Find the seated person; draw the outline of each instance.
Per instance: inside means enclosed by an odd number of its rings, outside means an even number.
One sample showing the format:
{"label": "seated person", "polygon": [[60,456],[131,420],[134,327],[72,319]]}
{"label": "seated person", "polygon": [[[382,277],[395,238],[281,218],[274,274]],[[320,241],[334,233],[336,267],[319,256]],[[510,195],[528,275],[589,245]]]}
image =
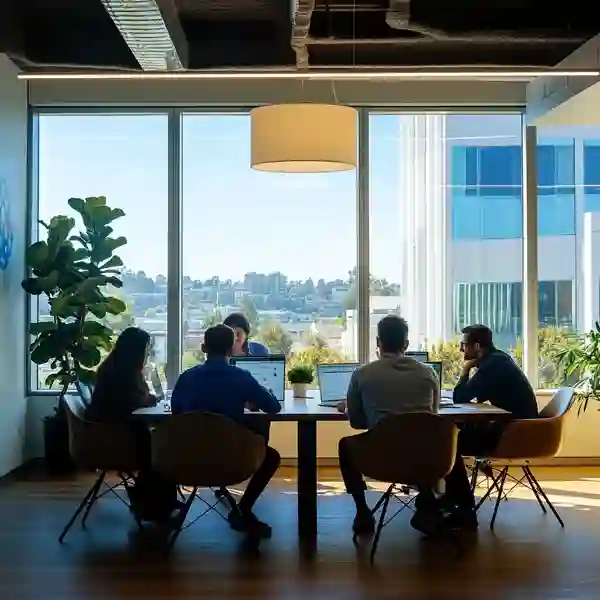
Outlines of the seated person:
{"label": "seated person", "polygon": [[[171,397],[171,407],[173,414],[198,411],[221,414],[245,426],[245,407],[271,414],[277,414],[282,408],[276,398],[256,381],[248,372],[230,364],[229,360],[233,351],[235,334],[231,327],[224,325],[217,325],[206,330],[202,347],[206,355],[206,361],[182,373],[178,379]],[[272,529],[265,523],[259,521],[253,512],[254,504],[278,469],[280,462],[280,454],[274,449],[267,446],[265,460],[249,482],[237,508],[230,512],[228,518],[231,527],[237,531],[243,531],[259,537],[269,537]]]}
{"label": "seated person", "polygon": [[[455,403],[467,403],[475,400],[481,402],[489,401],[492,405],[510,412],[517,419],[538,418],[538,409],[534,391],[527,378],[511,356],[494,346],[492,332],[486,325],[471,325],[462,330],[461,350],[465,360],[462,372],[454,390],[453,398]],[[474,424],[463,427],[459,435],[457,458],[452,471],[446,478],[446,492],[444,498],[449,507],[457,527],[469,529],[477,527],[474,498],[463,461],[461,456],[484,456],[495,449],[502,433],[502,422]],[[472,376],[470,371],[477,369]]]}
{"label": "seated person", "polygon": [[[386,415],[418,412],[437,413],[439,409],[440,393],[438,378],[431,367],[403,354],[408,346],[408,326],[405,320],[397,316],[390,315],[385,317],[378,323],[377,332],[378,360],[358,368],[352,375],[347,394],[346,408],[350,424],[354,429],[371,429]],[[357,534],[370,533],[374,531],[374,519],[365,497],[366,486],[362,475],[354,465],[352,454],[354,446],[361,434],[342,438],[339,443],[339,459],[342,476],[348,493],[352,495],[356,505],[356,514],[352,528]],[[423,490],[420,506],[424,508],[433,498],[433,490]],[[410,523],[421,531],[420,514]]]}
{"label": "seated person", "polygon": [[113,348],[98,368],[90,403],[86,410],[86,418],[91,421],[127,423],[135,440],[141,465],[141,469],[130,495],[132,508],[141,519],[160,520],[168,517],[172,511],[180,505],[176,497],[176,487],[162,480],[151,470],[151,440],[150,431],[145,424],[131,420],[132,413],[139,408],[156,404],[156,399],[149,391],[143,372],[150,345],[150,335],[145,331],[135,327],[129,327],[120,334]]}
{"label": "seated person", "polygon": [[235,341],[232,356],[268,356],[269,352],[268,348],[259,342],[249,340],[251,326],[248,320],[242,313],[232,313],[224,319],[223,324],[232,328],[235,334]]}

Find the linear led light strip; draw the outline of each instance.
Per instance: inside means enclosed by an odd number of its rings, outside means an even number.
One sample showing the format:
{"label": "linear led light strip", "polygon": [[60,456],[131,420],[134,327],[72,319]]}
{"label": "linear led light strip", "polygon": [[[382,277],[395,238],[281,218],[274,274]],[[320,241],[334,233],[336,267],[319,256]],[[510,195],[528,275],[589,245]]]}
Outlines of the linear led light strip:
{"label": "linear led light strip", "polygon": [[600,70],[504,70],[500,69],[452,71],[448,70],[414,70],[386,71],[353,70],[337,71],[313,71],[309,72],[293,71],[224,71],[112,72],[86,72],[42,73],[20,73],[17,78],[29,80],[170,80],[267,80],[271,79],[302,80],[377,80],[416,79],[473,79],[506,78],[511,79],[545,77],[600,77]]}

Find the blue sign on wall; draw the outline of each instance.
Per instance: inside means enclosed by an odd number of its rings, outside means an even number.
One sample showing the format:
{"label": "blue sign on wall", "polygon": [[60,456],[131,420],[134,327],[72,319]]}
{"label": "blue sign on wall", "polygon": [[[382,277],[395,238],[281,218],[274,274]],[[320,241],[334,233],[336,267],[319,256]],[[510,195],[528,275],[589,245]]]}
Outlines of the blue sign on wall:
{"label": "blue sign on wall", "polygon": [[13,232],[10,211],[10,203],[9,192],[7,184],[4,180],[0,180],[0,269],[4,271],[8,266],[12,254],[13,244]]}

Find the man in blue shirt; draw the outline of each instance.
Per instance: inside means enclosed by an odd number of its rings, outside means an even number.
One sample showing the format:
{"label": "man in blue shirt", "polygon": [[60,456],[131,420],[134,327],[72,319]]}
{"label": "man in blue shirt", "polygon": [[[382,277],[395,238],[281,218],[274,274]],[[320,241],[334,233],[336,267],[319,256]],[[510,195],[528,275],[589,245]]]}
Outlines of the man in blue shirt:
{"label": "man in blue shirt", "polygon": [[[223,415],[237,422],[245,425],[245,409],[259,410],[269,414],[277,414],[282,408],[276,398],[256,381],[248,372],[230,364],[229,360],[233,350],[235,335],[231,327],[224,325],[217,325],[206,330],[202,347],[206,355],[206,361],[182,373],[178,379],[172,394],[171,407],[173,414],[179,414],[187,412],[208,412]],[[280,462],[280,454],[274,449],[267,446],[265,459],[249,482],[237,508],[231,511],[228,518],[231,527],[237,531],[243,531],[255,536],[270,537],[271,527],[257,519],[252,510],[256,501],[278,469]]]}

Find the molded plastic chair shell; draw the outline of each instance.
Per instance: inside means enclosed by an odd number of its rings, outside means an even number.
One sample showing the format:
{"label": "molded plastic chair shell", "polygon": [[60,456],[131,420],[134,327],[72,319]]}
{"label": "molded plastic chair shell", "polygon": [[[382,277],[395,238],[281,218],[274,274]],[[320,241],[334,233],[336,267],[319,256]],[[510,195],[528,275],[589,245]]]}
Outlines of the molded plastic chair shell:
{"label": "molded plastic chair shell", "polygon": [[124,423],[92,422],[85,419],[85,407],[81,399],[76,396],[65,396],[63,400],[65,405],[68,422],[70,452],[76,464],[85,469],[104,471],[116,471],[124,473],[131,473],[140,469],[140,462],[134,436],[129,426]]}
{"label": "molded plastic chair shell", "polygon": [[160,425],[153,431],[152,460],[154,469],[164,477],[180,485],[200,487],[225,487],[238,484],[250,478],[257,470],[265,458],[266,446],[264,438],[230,419],[217,414],[197,412],[174,416]]}
{"label": "molded plastic chair shell", "polygon": [[379,481],[417,486],[434,486],[449,473],[453,466],[457,450],[458,429],[452,422],[439,416],[425,413],[410,413],[386,417],[375,427],[364,435],[357,436],[352,452],[357,467],[367,477]]}

